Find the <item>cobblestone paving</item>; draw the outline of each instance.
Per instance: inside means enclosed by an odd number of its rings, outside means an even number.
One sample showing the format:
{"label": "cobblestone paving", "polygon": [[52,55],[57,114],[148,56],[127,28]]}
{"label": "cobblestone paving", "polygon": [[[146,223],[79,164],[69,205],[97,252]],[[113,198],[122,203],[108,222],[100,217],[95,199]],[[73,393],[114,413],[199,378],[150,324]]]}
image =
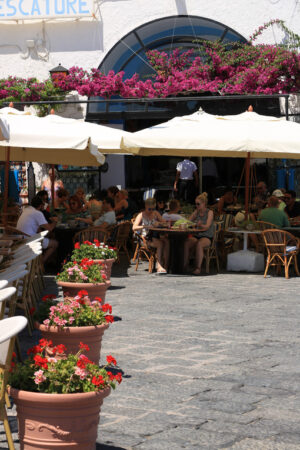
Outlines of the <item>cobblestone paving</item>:
{"label": "cobblestone paving", "polygon": [[[131,266],[127,273],[118,273],[112,279],[112,287],[107,294],[107,301],[112,304],[114,314],[123,320],[116,321],[104,335],[102,355],[113,354],[124,372],[124,381],[103,403],[96,450],[136,449],[140,450],[213,449],[256,450],[279,450],[300,449],[300,398],[299,319],[300,315],[299,280],[270,277],[265,280],[261,274],[215,274],[207,276],[155,276],[145,271],[146,265],[142,264],[136,273]],[[17,450],[18,448],[14,408],[9,412]],[[4,443],[5,435],[0,428],[0,448],[7,448]]]}

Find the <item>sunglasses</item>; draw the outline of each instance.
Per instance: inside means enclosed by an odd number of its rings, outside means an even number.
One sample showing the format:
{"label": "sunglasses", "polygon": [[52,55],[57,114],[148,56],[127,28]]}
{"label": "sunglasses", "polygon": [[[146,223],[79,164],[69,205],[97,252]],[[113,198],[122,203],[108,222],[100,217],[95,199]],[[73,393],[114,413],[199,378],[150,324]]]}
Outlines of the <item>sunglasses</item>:
{"label": "sunglasses", "polygon": [[146,208],[150,211],[154,211],[156,209],[154,208]]}
{"label": "sunglasses", "polygon": [[202,204],[200,202],[196,202],[195,204],[196,206],[200,206]]}

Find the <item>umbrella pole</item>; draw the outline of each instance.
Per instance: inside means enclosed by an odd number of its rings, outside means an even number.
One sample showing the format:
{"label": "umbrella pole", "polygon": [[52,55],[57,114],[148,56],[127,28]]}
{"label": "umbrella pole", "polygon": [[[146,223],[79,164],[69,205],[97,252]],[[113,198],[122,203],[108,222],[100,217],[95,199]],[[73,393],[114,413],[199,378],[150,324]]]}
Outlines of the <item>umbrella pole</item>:
{"label": "umbrella pole", "polygon": [[10,153],[10,149],[9,145],[6,149],[6,153],[5,170],[4,192],[4,196],[3,213],[3,221],[4,225],[6,225],[7,219],[8,198],[9,190],[9,173]]}
{"label": "umbrella pole", "polygon": [[250,154],[248,151],[247,155],[245,167],[245,215],[247,221],[249,210],[249,189],[250,171]]}
{"label": "umbrella pole", "polygon": [[55,176],[55,168],[53,164],[52,163],[51,170],[52,168],[51,175],[51,191],[52,205],[53,211],[55,208]]}

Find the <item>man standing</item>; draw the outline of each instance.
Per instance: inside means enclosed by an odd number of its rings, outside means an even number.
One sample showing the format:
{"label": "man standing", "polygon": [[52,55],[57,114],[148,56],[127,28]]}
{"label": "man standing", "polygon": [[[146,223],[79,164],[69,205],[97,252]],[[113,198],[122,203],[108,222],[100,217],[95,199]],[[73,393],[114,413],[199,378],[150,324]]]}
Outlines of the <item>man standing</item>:
{"label": "man standing", "polygon": [[[36,195],[31,202],[31,206],[25,207],[21,215],[18,220],[16,228],[30,236],[34,235],[40,231],[40,229],[44,229],[50,231],[54,229],[56,225],[56,221],[50,224],[47,221],[42,212],[44,208],[44,202],[40,196]],[[44,250],[43,257],[43,263],[45,263],[53,253],[56,249],[58,245],[57,241],[53,239],[44,238],[42,246]],[[53,221],[57,218],[52,218]]]}
{"label": "man standing", "polygon": [[176,175],[174,185],[174,191],[178,193],[179,198],[190,203],[193,203],[197,188],[198,188],[198,173],[196,164],[189,159],[191,158],[186,158],[177,164],[176,171]]}

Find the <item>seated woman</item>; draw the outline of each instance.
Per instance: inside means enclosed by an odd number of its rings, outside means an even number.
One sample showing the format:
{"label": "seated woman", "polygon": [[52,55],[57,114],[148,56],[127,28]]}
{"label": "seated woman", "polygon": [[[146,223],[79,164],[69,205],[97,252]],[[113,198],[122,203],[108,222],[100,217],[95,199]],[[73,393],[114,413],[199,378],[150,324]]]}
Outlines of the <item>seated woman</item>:
{"label": "seated woman", "polygon": [[116,216],[118,220],[130,220],[137,211],[137,207],[134,201],[133,201],[129,198],[127,190],[121,189],[115,196],[115,208]]}
{"label": "seated woman", "polygon": [[226,208],[230,206],[234,206],[235,205],[237,200],[235,196],[231,187],[227,187],[225,190],[224,194],[219,200],[217,204],[217,210],[219,214],[227,213],[226,212]]}
{"label": "seated woman", "polygon": [[163,219],[168,222],[175,222],[183,218],[184,217],[177,213],[180,209],[180,202],[176,199],[172,199],[169,203],[169,212],[165,212],[162,216]]}
{"label": "seated woman", "polygon": [[196,209],[188,219],[196,223],[196,225],[201,231],[200,233],[194,236],[187,239],[184,246],[184,266],[187,270],[190,252],[193,247],[196,251],[196,267],[192,274],[199,275],[201,272],[201,267],[203,259],[204,253],[204,248],[209,247],[212,241],[214,232],[213,211],[207,208],[207,204],[208,196],[206,192],[205,192],[195,198]]}
{"label": "seated woman", "polygon": [[88,221],[91,217],[87,211],[84,211],[81,200],[75,195],[74,195],[70,197],[69,202],[69,206],[66,212],[67,218],[68,219],[73,219],[78,221],[82,223],[88,223]]}
{"label": "seated woman", "polygon": [[148,241],[149,246],[153,247],[157,249],[157,274],[165,274],[167,271],[169,255],[169,242],[166,237],[160,238],[159,234],[155,237],[149,233],[148,238],[147,237],[148,232],[147,227],[153,226],[154,227],[160,223],[164,222],[160,214],[155,210],[156,202],[154,198],[148,198],[145,202],[145,210],[138,214],[133,225],[133,231],[137,232],[140,231],[141,235],[145,237]]}
{"label": "seated woman", "polygon": [[92,220],[95,220],[99,218],[102,212],[102,199],[100,200],[98,192],[94,192],[96,193],[92,194],[89,200],[86,205],[87,205],[87,209],[92,218]]}
{"label": "seated woman", "polygon": [[69,194],[67,190],[62,188],[59,188],[56,194],[55,208],[58,209],[63,209],[67,210],[69,208],[68,201]]}
{"label": "seated woman", "polygon": [[86,208],[86,199],[85,192],[83,188],[79,187],[76,191],[75,194],[79,199],[81,202],[83,210],[87,209]]}

